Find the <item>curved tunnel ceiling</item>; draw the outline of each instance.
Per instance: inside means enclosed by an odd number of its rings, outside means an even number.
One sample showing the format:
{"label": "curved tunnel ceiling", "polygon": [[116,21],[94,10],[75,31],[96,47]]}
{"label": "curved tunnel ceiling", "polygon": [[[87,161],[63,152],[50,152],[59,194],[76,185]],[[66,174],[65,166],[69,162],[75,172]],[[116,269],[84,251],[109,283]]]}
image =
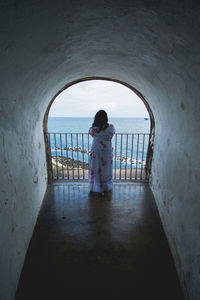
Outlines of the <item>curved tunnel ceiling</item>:
{"label": "curved tunnel ceiling", "polygon": [[[192,37],[188,29],[189,24],[184,21],[189,17],[196,17],[195,4],[193,9],[188,10],[186,1],[180,3],[157,1],[117,1],[91,1],[85,2],[83,7],[82,1],[70,2],[70,9],[68,1],[49,2],[43,1],[38,4],[21,1],[17,5],[5,4],[4,10],[9,10],[10,14],[7,23],[9,30],[9,38],[5,35],[2,43],[6,54],[10,57],[16,57],[12,54],[18,52],[18,59],[4,60],[2,67],[9,75],[10,80],[16,84],[16,88],[20,86],[27,87],[27,96],[34,98],[41,105],[41,96],[44,101],[43,112],[52,97],[67,83],[82,77],[95,76],[102,76],[120,80],[132,85],[146,97],[155,112],[161,113],[159,106],[162,96],[171,86],[172,81],[176,80],[179,89],[184,88],[183,78],[188,65],[192,66],[195,59],[194,54],[188,46],[191,42],[194,47],[198,40],[194,38],[199,34],[199,28],[194,29]],[[6,18],[3,8],[1,18]],[[13,64],[15,68],[15,74],[12,69]],[[180,67],[183,73],[180,75]],[[193,76],[191,71],[189,76]],[[173,75],[169,79],[169,74]],[[4,86],[10,83],[6,82]],[[15,14],[17,18],[13,18]]]}

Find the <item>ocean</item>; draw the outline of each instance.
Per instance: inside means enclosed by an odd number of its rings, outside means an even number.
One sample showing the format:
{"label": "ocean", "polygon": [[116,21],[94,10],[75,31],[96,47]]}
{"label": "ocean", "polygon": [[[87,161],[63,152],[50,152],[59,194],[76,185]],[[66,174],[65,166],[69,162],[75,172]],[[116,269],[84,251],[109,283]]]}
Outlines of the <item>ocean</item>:
{"label": "ocean", "polygon": [[[87,133],[89,128],[92,124],[93,120],[93,118],[88,118],[74,117],[76,118],[70,117],[49,117],[48,122],[48,132],[57,133]],[[109,118],[109,123],[113,124],[117,133],[149,133],[150,131],[150,120],[145,120],[145,118]]]}
{"label": "ocean", "polygon": [[[115,169],[124,168],[130,169],[135,168],[140,168],[145,166],[149,139],[150,125],[150,120],[143,118],[110,118],[109,123],[113,124],[117,134],[112,138],[113,154],[113,166]],[[81,163],[88,163],[89,152],[92,142],[92,137],[87,134],[89,129],[93,122],[93,118],[84,118],[62,117],[49,117],[48,122],[48,130],[50,138],[51,154],[53,158],[57,158],[63,160],[63,158],[68,158]]]}

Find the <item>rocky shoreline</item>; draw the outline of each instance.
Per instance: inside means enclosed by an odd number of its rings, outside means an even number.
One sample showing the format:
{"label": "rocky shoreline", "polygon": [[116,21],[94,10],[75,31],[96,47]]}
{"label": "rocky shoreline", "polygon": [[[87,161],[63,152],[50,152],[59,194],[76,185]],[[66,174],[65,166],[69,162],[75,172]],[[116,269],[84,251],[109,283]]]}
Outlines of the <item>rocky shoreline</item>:
{"label": "rocky shoreline", "polygon": [[81,161],[76,159],[69,158],[57,156],[57,159],[56,156],[53,156],[52,159],[52,163],[54,166],[58,165],[58,167],[62,167],[66,169],[68,168],[69,169],[78,168],[83,169],[88,169],[89,167],[88,163],[86,162]]}
{"label": "rocky shoreline", "polygon": [[[142,165],[142,163],[144,167],[145,163],[145,160],[142,161],[141,159],[131,158],[123,155],[121,157],[119,156],[116,157],[117,162],[118,161],[122,161],[120,162],[124,163],[126,162],[130,164],[137,165],[135,164]],[[91,152],[86,149],[85,149],[78,147],[67,147],[59,148],[61,147],[57,147],[53,149],[50,150],[53,151],[68,151],[79,152],[82,154],[87,154],[87,155]],[[74,161],[74,164],[78,164],[78,161],[80,166],[83,162],[82,161],[69,158],[68,157],[69,163],[70,166]],[[67,159],[64,155],[63,157],[64,165],[67,165],[66,159]],[[58,154],[59,163],[63,163],[61,162],[62,160],[61,158]],[[52,156],[52,158],[56,159],[56,156]],[[114,161],[115,159],[115,155],[113,159]]]}
{"label": "rocky shoreline", "polygon": [[65,151],[69,151],[78,152],[86,154],[87,154],[90,152],[86,149],[85,149],[78,147],[64,147],[62,148],[58,147],[54,147],[56,148],[52,148],[51,151],[55,150],[58,151],[62,151],[60,150]]}

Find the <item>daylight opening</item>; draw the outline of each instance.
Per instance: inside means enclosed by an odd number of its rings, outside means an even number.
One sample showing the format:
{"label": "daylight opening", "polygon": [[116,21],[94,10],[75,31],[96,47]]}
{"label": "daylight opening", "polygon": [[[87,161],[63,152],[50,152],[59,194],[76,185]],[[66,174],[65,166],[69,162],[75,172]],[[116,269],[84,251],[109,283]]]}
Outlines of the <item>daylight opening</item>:
{"label": "daylight opening", "polygon": [[88,133],[89,128],[93,125],[95,113],[100,110],[106,110],[108,117],[108,124],[113,124],[115,129],[115,133],[112,139],[112,157],[111,161],[113,170],[113,180],[148,180],[150,172],[150,168],[152,156],[152,146],[150,142],[154,126],[153,116],[147,102],[140,93],[116,81],[94,79],[96,80],[85,80],[70,85],[57,94],[51,102],[48,109],[44,120],[45,136],[47,148],[47,157],[49,181],[56,180],[86,180],[88,179],[91,148],[94,137]]}

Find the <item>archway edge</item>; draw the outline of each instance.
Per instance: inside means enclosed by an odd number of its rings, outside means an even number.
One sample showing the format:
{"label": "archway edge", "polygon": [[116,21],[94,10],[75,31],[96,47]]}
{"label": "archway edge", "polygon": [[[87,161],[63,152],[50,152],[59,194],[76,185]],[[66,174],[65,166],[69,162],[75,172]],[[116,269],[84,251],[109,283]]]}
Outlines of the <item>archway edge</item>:
{"label": "archway edge", "polygon": [[52,104],[59,94],[60,94],[65,90],[71,86],[72,86],[81,82],[88,81],[97,80],[101,80],[115,82],[121,84],[125,86],[134,92],[143,102],[145,106],[146,107],[150,117],[150,126],[151,124],[150,132],[155,126],[155,122],[153,113],[150,106],[148,102],[140,91],[138,91],[135,87],[128,83],[115,78],[111,78],[102,76],[92,76],[88,77],[85,77],[81,78],[71,81],[65,85],[55,94],[49,103],[47,109],[45,113],[44,120],[44,131],[48,132],[47,131],[47,124],[49,112]]}
{"label": "archway edge", "polygon": [[153,113],[148,102],[145,98],[140,91],[139,91],[134,87],[128,83],[117,79],[101,76],[91,76],[89,77],[84,77],[71,81],[65,85],[56,93],[49,103],[44,116],[43,122],[43,126],[45,142],[46,152],[46,156],[48,175],[48,181],[51,182],[52,180],[52,171],[50,167],[51,165],[51,156],[49,143],[48,136],[48,118],[50,109],[52,104],[59,94],[60,94],[69,87],[84,81],[101,80],[115,82],[121,84],[125,86],[134,92],[143,102],[149,114],[150,118],[150,134],[149,143],[146,162],[146,176],[148,181],[150,178],[153,153],[154,136],[155,132],[155,122]]}

